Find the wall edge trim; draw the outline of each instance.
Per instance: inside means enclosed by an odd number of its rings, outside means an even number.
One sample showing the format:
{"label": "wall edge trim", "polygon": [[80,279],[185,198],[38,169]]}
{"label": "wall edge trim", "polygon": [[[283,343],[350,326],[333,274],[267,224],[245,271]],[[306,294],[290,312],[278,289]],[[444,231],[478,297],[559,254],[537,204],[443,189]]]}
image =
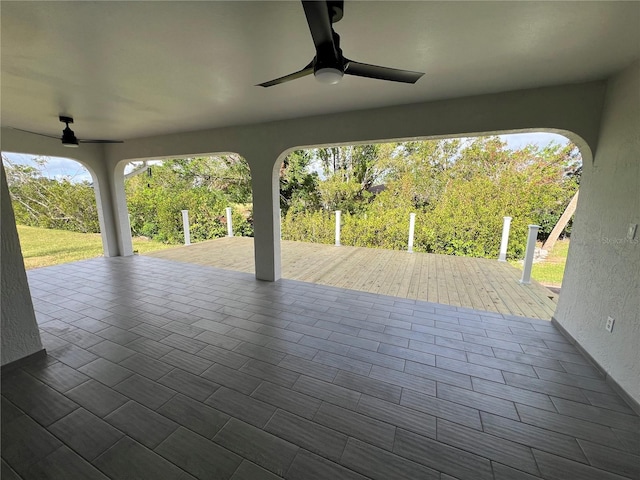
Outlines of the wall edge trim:
{"label": "wall edge trim", "polygon": [[640,415],[640,403],[634,398],[614,379],[607,372],[594,358],[588,351],[584,349],[580,343],[552,316],[551,322],[563,335],[570,343],[574,345],[605,378],[606,383],[621,397],[636,414]]}
{"label": "wall edge trim", "polygon": [[18,368],[20,368],[37,360],[46,357],[47,355],[46,349],[43,349],[21,358],[13,361],[1,366],[0,375],[4,375]]}

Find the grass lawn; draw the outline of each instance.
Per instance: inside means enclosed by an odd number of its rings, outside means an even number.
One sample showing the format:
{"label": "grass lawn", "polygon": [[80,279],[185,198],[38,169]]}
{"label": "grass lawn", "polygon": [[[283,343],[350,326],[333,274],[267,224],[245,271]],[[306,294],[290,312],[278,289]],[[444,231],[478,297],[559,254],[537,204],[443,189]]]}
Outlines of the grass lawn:
{"label": "grass lawn", "polygon": [[[20,241],[26,269],[48,266],[101,256],[103,254],[102,243],[100,234],[87,234],[65,231],[17,225]],[[172,246],[138,237],[133,237],[133,249],[140,253],[167,248]]]}
{"label": "grass lawn", "polygon": [[[550,286],[561,287],[569,245],[569,239],[557,241],[554,247],[544,261],[533,264],[532,273],[532,278],[544,285]],[[510,263],[520,269],[523,268],[522,262],[512,261]]]}

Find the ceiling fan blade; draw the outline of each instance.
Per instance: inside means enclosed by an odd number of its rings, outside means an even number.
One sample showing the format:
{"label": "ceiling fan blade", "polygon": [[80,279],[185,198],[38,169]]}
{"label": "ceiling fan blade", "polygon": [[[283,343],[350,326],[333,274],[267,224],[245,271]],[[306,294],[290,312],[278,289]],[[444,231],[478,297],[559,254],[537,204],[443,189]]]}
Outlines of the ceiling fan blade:
{"label": "ceiling fan blade", "polygon": [[345,59],[345,64],[344,73],[351,75],[377,79],[391,81],[415,84],[424,74],[424,73],[379,66],[361,63]]}
{"label": "ceiling fan blade", "polygon": [[313,61],[303,69],[297,72],[266,82],[257,85],[255,86],[269,87],[277,85],[300,78],[308,75],[313,74]]}
{"label": "ceiling fan blade", "polygon": [[13,127],[8,127],[14,130],[15,130],[27,133],[46,137],[60,140],[60,136],[44,134],[27,130],[17,128]]}
{"label": "ceiling fan blade", "polygon": [[326,1],[303,1],[302,3],[314,44],[317,50],[323,45],[330,44],[334,44],[332,27],[330,17],[329,6]]}
{"label": "ceiling fan blade", "polygon": [[73,123],[73,119],[70,117],[64,117],[60,116],[62,122],[67,123],[67,126],[63,133],[62,137],[58,135],[50,135],[12,127],[8,127],[14,130],[21,131],[27,133],[46,137],[58,140],[62,140],[63,145],[68,146],[76,146],[80,143],[109,144],[122,143],[125,141],[117,140],[80,140],[76,138],[74,132],[68,127],[68,123]]}

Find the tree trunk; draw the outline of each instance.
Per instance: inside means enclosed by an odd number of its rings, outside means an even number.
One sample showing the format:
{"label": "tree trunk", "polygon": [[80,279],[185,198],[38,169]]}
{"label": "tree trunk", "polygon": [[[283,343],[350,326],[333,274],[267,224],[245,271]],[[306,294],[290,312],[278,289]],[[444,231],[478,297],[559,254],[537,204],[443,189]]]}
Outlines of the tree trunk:
{"label": "tree trunk", "polygon": [[549,236],[541,248],[544,250],[550,251],[554,246],[560,235],[566,226],[573,215],[576,209],[579,190],[574,195],[563,213],[557,223],[554,227]]}

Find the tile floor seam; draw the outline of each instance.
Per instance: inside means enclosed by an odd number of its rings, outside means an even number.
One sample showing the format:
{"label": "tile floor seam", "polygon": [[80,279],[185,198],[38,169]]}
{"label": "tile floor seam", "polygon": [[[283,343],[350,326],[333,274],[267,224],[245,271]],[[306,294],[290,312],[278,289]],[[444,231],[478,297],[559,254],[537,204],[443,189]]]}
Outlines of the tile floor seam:
{"label": "tile floor seam", "polygon": [[[65,446],[84,459],[88,462],[93,465],[93,463],[97,458],[108,450],[120,440],[119,438],[112,444],[91,460],[86,459],[81,453],[77,451],[70,445],[66,443],[63,439],[59,437],[53,432],[49,432],[61,441],[64,446]],[[128,435],[116,427],[110,424],[103,419],[99,419],[107,423],[112,428],[121,433],[123,437]],[[98,418],[100,417],[95,416]]]}
{"label": "tile floor seam", "polygon": [[274,406],[274,410],[270,417],[269,418],[265,423],[263,427],[261,427],[261,429],[266,431],[265,429],[268,425],[269,423],[277,413],[277,412],[281,410],[283,411],[287,411],[278,407]]}
{"label": "tile floor seam", "polygon": [[[190,474],[190,473],[175,463],[171,460],[164,456],[160,453],[156,452],[156,449],[169,438],[170,434],[166,439],[153,449],[147,447],[134,439],[131,440],[135,441],[141,445],[142,447],[159,456],[166,461],[178,469],[185,474],[191,476],[192,478],[196,478]],[[225,447],[219,446],[223,449]]]}
{"label": "tile floor seam", "polygon": [[[117,441],[98,456],[91,462],[90,462],[92,466],[97,469],[102,473],[108,478],[110,478],[108,474],[95,464],[98,460],[98,459],[104,455],[110,450],[115,447],[116,444],[123,438],[132,438],[123,432],[120,432],[123,433],[123,437]],[[136,440],[132,439],[130,439],[134,441]]]}
{"label": "tile floor seam", "polygon": [[578,440],[576,437],[576,443],[577,443],[580,450],[586,459],[588,463],[588,465],[595,467],[594,468],[599,468],[594,466],[591,460],[587,454],[583,446]]}
{"label": "tile floor seam", "polygon": [[[170,463],[183,472],[191,476],[189,472],[171,460],[160,453],[156,451],[160,446],[168,440],[171,435],[176,432],[179,428],[183,428],[205,440],[213,443],[219,448],[223,449],[231,454],[236,455],[240,457],[244,460],[246,459],[238,454],[230,450],[224,446],[219,444],[212,439],[210,439],[186,427],[179,425],[177,429],[167,436],[162,442],[152,449],[141,444],[145,448],[158,455],[168,462]],[[238,466],[239,467],[242,462],[242,460]],[[132,440],[136,441],[135,439]]]}
{"label": "tile floor seam", "polygon": [[[71,446],[64,441],[64,440],[54,433],[50,431],[48,427],[41,426],[46,429],[48,433],[57,439],[61,444],[60,448],[67,448],[86,461],[95,468],[99,470],[93,463],[97,458],[107,451],[121,439],[116,440],[112,445],[108,447],[98,455],[91,461],[86,459],[81,453],[77,451]],[[115,427],[111,426],[119,432],[124,436],[126,436],[126,434]],[[103,473],[106,475],[106,473],[102,472]],[[70,412],[70,414],[74,412]],[[25,413],[27,416],[29,415]]]}
{"label": "tile floor seam", "polygon": [[229,479],[233,479],[233,478],[240,469],[244,462],[249,462],[255,465],[258,465],[251,462],[243,457],[241,462],[240,463],[236,468],[232,474],[230,475]]}
{"label": "tile floor seam", "polygon": [[[439,436],[438,433],[435,440],[438,442],[460,450],[465,452],[482,458],[486,460],[491,464],[494,463],[498,463],[509,466],[511,468],[522,471],[522,470],[512,465],[508,465],[501,461],[495,460],[491,458],[462,446],[458,444],[448,443],[438,439]],[[532,448],[524,444],[519,443],[512,440],[503,438],[486,432],[483,432],[485,435],[498,438],[504,441],[517,444],[532,452],[532,449]],[[536,466],[540,473],[540,470],[536,462]],[[535,461],[535,458],[532,453],[532,457]],[[437,422],[437,426],[438,424],[441,422]],[[528,472],[524,472],[527,473],[531,474]]]}
{"label": "tile floor seam", "polygon": [[182,393],[176,391],[175,392],[172,396],[159,406],[156,408],[151,410],[161,415],[158,411],[160,409],[178,395]]}

